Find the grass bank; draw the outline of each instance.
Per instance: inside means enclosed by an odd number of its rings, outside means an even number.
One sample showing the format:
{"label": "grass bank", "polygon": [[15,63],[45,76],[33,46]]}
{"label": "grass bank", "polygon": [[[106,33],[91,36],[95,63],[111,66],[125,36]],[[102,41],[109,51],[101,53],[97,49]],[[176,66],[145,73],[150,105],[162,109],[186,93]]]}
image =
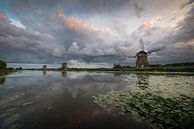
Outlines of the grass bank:
{"label": "grass bank", "polygon": [[8,74],[10,74],[14,72],[15,72],[19,71],[15,69],[4,69],[0,70],[0,76],[4,76]]}

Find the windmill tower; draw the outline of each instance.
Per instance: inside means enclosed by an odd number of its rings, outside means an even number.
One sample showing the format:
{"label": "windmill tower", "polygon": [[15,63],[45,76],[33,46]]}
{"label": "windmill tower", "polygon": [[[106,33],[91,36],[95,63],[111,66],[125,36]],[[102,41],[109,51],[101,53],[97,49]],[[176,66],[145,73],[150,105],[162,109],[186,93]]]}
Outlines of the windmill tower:
{"label": "windmill tower", "polygon": [[62,64],[62,68],[61,66],[62,70],[67,71],[67,63],[65,62],[63,63]]}
{"label": "windmill tower", "polygon": [[144,44],[141,38],[139,41],[141,50],[138,52],[137,53],[135,57],[136,57],[136,67],[138,68],[149,67],[149,63],[148,58],[149,55],[154,52],[159,51],[165,48],[164,46],[159,47],[151,50],[147,52],[145,51]]}
{"label": "windmill tower", "polygon": [[147,56],[149,55],[144,51],[139,51],[136,55],[137,60],[136,61],[136,66],[137,68],[144,67],[148,67],[149,66],[149,62]]}
{"label": "windmill tower", "polygon": [[147,58],[148,54],[146,51],[145,53],[144,46],[142,39],[140,39],[139,42],[142,50],[137,53],[136,56],[137,60],[136,61],[136,67],[139,68],[144,67],[148,67],[149,65],[148,56]]}

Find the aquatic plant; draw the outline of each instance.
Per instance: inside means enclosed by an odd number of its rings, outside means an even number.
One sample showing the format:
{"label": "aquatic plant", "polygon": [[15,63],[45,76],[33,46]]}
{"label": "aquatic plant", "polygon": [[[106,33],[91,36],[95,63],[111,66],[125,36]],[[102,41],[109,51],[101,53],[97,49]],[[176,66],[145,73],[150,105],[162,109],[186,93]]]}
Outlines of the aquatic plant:
{"label": "aquatic plant", "polygon": [[135,114],[133,112],[137,113],[141,116],[150,124],[151,128],[168,129],[192,129],[194,126],[193,127],[194,119],[194,98],[191,98],[186,96],[182,96],[175,98],[164,98],[160,96],[154,95],[150,93],[146,92],[142,93],[136,93],[117,91],[112,91],[105,94],[94,96],[94,102],[96,103],[103,108],[113,108],[113,107],[119,110],[119,112],[124,113],[130,113]]}

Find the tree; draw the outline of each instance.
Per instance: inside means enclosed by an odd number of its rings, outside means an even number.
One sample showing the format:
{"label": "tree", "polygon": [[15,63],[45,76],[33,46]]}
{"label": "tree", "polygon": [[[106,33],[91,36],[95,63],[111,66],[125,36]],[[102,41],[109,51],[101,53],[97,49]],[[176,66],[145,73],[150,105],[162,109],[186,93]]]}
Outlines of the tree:
{"label": "tree", "polygon": [[113,69],[121,69],[122,68],[121,65],[117,64],[114,64]]}
{"label": "tree", "polygon": [[0,69],[6,69],[7,65],[8,64],[4,61],[0,60]]}

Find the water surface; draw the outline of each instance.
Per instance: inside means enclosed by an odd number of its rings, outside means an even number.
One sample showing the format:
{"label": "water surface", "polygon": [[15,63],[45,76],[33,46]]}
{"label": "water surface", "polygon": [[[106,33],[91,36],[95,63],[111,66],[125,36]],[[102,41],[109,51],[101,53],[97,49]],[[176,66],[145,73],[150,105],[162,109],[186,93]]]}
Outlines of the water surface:
{"label": "water surface", "polygon": [[137,92],[142,91],[148,91],[164,97],[175,97],[181,95],[194,96],[194,76],[186,76],[164,75],[160,76],[135,74],[123,75],[118,76],[112,73],[99,73],[77,72],[58,72],[50,71],[46,72],[38,71],[24,71],[20,72],[14,73],[4,77],[0,77],[0,129],[66,129],[120,129],[118,128],[127,129],[133,128],[140,129],[150,129],[149,125],[144,121],[138,121],[132,118],[130,113],[114,115],[116,111],[109,110],[105,110],[95,103],[93,103],[93,96],[100,94],[104,94],[112,90]]}

